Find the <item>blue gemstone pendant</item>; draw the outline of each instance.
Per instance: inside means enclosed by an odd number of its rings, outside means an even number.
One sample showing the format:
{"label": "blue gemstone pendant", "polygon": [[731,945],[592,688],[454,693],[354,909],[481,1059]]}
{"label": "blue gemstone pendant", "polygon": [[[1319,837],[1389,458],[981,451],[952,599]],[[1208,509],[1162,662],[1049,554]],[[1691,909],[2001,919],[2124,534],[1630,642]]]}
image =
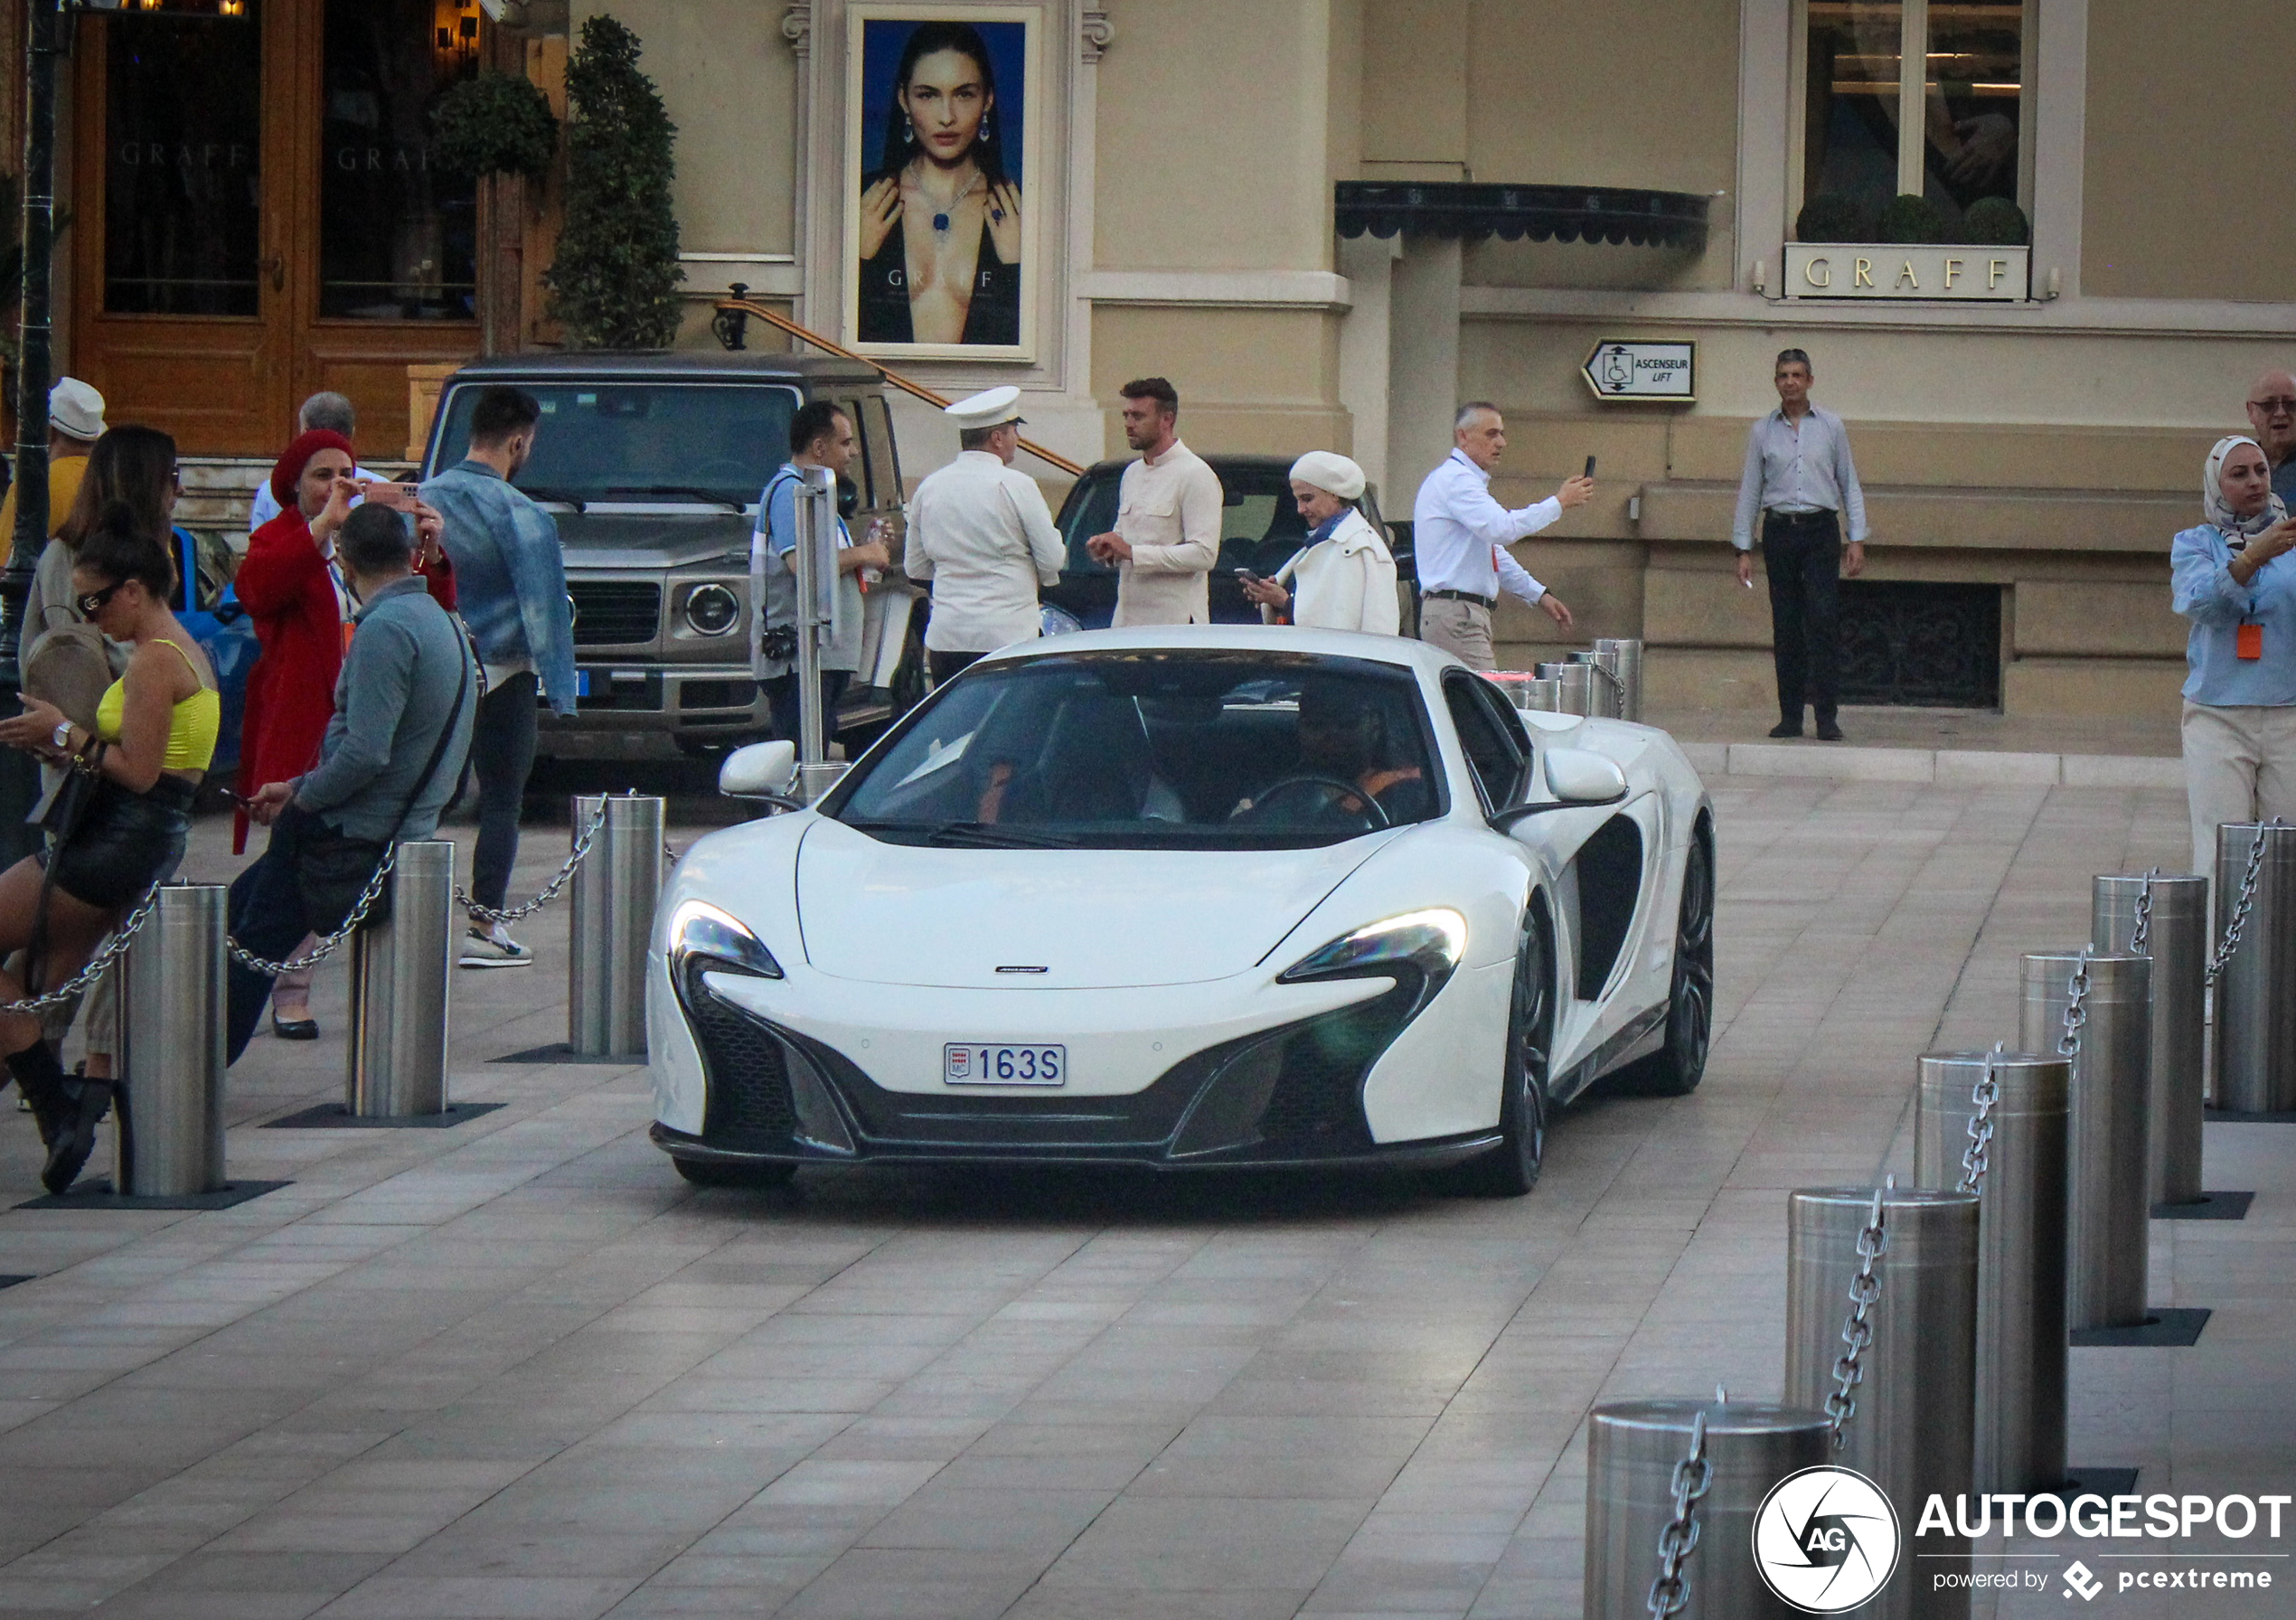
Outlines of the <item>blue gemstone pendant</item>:
{"label": "blue gemstone pendant", "polygon": [[932,223],[934,231],[945,232],[950,229],[950,219],[946,212],[937,212],[933,217]]}

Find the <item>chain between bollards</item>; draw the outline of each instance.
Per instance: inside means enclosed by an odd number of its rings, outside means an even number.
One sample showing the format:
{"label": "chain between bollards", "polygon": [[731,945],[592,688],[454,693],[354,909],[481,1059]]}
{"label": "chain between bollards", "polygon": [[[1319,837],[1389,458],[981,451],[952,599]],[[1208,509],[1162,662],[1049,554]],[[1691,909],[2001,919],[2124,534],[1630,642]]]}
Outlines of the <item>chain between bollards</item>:
{"label": "chain between bollards", "polygon": [[147,923],[155,909],[159,885],[155,884],[79,974],[55,989],[14,1002],[0,1003],[0,1014],[38,1015],[64,1006],[89,989],[126,952],[136,933]]}
{"label": "chain between bollards", "polygon": [[2259,823],[2248,856],[2237,900],[2223,937],[2211,958],[2207,974],[2207,984],[2214,986],[2237,950],[2259,886],[2267,831],[2284,825],[2281,817],[2276,815],[2268,823]]}
{"label": "chain between bollards", "polygon": [[2068,998],[2064,1016],[2064,1029],[2057,1043],[2057,1054],[2069,1061],[2077,1058],[2081,1050],[2082,1031],[2088,1022],[2085,1003],[2090,988],[2089,966],[2093,947],[2084,945],[2079,953],[2078,960],[2068,982]]}
{"label": "chain between bollards", "polygon": [[[532,900],[514,908],[501,910],[476,903],[464,888],[458,885],[454,891],[456,900],[474,918],[487,922],[505,925],[531,916],[556,899],[589,852],[593,841],[605,824],[609,800],[602,799],[599,808],[577,839],[569,856],[555,876]],[[635,798],[635,791],[630,789],[625,796]]]}
{"label": "chain between bollards", "polygon": [[1875,1262],[1887,1248],[1883,1201],[1887,1191],[1894,1188],[1895,1175],[1888,1177],[1884,1187],[1875,1189],[1868,1223],[1859,1232],[1856,1247],[1862,1264],[1849,1290],[1852,1304],[1840,1336],[1847,1351],[1835,1361],[1832,1374],[1838,1388],[1826,1397],[1825,1408],[1831,1424],[1832,1444],[1837,1452],[1847,1444],[1846,1425],[1856,1410],[1855,1389],[1863,1381],[1862,1357],[1873,1342],[1873,1330],[1868,1316],[1881,1295],[1882,1284],[1875,1270]]}
{"label": "chain between bollards", "polygon": [[2000,1096],[1995,1064],[2006,1048],[2000,1041],[1985,1057],[1983,1069],[1971,1094],[1975,1110],[1966,1127],[1970,1142],[1962,1159],[1963,1173],[1958,1191],[1980,1194],[1989,1166],[1990,1149],[1995,1128],[1992,1114]]}
{"label": "chain between bollards", "polygon": [[[1698,1546],[1700,1531],[1695,1511],[1713,1483],[1713,1466],[1706,1455],[1706,1415],[1702,1412],[1694,1415],[1689,1453],[1676,1465],[1670,1480],[1674,1514],[1659,1537],[1660,1568],[1646,1598],[1650,1620],[1670,1620],[1688,1605],[1689,1587],[1681,1568]],[[1717,1387],[1717,1405],[1725,1399],[1722,1390]]]}
{"label": "chain between bollards", "polygon": [[2148,955],[2154,880],[2161,875],[2160,867],[2156,865],[2144,873],[2144,881],[2138,899],[2129,948],[2131,955]]}
{"label": "chain between bollards", "polygon": [[303,956],[276,963],[259,956],[227,937],[226,947],[231,959],[250,969],[274,978],[309,968],[328,958],[358,930],[383,891],[397,861],[397,844],[389,844],[376,869],[340,928],[318,940],[313,950]]}

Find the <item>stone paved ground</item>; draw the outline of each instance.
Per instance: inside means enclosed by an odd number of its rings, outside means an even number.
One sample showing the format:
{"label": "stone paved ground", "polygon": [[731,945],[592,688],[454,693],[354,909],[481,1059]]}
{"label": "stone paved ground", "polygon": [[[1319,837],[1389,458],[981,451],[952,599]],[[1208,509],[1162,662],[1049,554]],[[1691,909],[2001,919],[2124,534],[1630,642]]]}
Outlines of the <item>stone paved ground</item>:
{"label": "stone paved ground", "polygon": [[[491,1061],[563,1037],[563,912],[533,929],[541,967],[456,977],[454,1092],[503,1108],[449,1132],[276,1132],[259,1122],[340,1094],[341,974],[323,980],[317,1049],[263,1041],[231,1078],[231,1170],[294,1185],[223,1213],[0,1213],[0,1272],[39,1274],[0,1299],[0,1616],[296,1617],[792,1615],[1100,1620],[1578,1614],[1584,1414],[1599,1399],[1780,1387],[1784,1191],[1908,1168],[1913,1055],[2013,1035],[2016,956],[2082,936],[2090,872],[2177,862],[2185,825],[2176,794],[1721,780],[1721,1031],[1706,1085],[1692,1099],[1598,1101],[1561,1120],[1541,1188],[1521,1202],[1464,1202],[1407,1181],[1240,1180],[1172,1183],[1106,1174],[810,1172],[786,1194],[692,1193],[647,1144],[640,1070]],[[2075,1352],[2075,1458],[2143,1466],[2143,1489],[2223,1493],[2295,1489],[2296,1129],[2210,1125],[2208,1184],[2259,1190],[2244,1224],[2155,1223],[2154,1298],[2216,1309],[2196,1349]],[[2101,1599],[2113,1616],[2296,1613],[2286,1583],[2262,1601]],[[0,1111],[0,1194],[36,1192],[29,1118]],[[202,827],[191,871],[221,876],[231,866],[215,826]],[[563,830],[530,835],[525,886],[563,849]],[[2069,1612],[2054,1587],[2003,1614]]]}

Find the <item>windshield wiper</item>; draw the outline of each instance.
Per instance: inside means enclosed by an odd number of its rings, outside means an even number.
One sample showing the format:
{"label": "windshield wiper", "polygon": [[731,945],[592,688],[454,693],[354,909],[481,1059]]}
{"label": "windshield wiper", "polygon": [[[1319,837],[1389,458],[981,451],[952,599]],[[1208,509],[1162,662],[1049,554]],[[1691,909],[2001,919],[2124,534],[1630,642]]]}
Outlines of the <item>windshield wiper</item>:
{"label": "windshield wiper", "polygon": [[603,492],[607,495],[633,495],[682,496],[738,513],[744,510],[743,503],[722,493],[696,486],[671,485],[610,485]]}
{"label": "windshield wiper", "polygon": [[971,820],[921,824],[860,819],[844,824],[864,833],[890,834],[903,842],[912,839],[928,845],[996,848],[1075,848],[1078,840],[1069,835]]}
{"label": "windshield wiper", "polygon": [[538,503],[561,504],[570,506],[578,513],[586,511],[586,499],[570,492],[550,488],[514,485],[528,498]]}

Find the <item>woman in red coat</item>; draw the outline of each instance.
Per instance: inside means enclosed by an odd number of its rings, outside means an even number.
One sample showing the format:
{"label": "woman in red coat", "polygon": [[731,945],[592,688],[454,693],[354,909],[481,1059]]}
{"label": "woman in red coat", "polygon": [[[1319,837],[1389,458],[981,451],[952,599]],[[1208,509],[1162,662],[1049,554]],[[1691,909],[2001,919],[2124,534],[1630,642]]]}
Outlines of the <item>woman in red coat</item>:
{"label": "woman in red coat", "polygon": [[[232,584],[252,620],[262,650],[249,680],[242,728],[239,795],[249,798],[265,785],[291,779],[312,768],[334,711],[334,695],[357,604],[334,558],[334,534],[362,494],[351,442],[333,431],[313,430],[297,438],[276,463],[269,484],[283,511],[254,532]],[[319,1031],[308,1012],[308,972],[280,977],[273,997],[274,1032],[288,1039],[315,1039]],[[405,504],[422,532],[423,564],[433,596],[452,609],[453,584],[438,551],[437,513],[413,501],[408,490]],[[249,818],[242,810],[235,819],[234,852],[244,852]]]}

